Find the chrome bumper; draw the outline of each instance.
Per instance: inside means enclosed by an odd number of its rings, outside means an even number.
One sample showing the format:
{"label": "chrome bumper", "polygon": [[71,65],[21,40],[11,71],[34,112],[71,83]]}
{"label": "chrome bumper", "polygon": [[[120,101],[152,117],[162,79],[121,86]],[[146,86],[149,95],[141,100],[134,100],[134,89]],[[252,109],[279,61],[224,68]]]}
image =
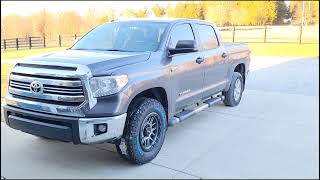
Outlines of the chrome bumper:
{"label": "chrome bumper", "polygon": [[[123,132],[126,119],[126,113],[121,115],[111,117],[95,118],[80,118],[79,121],[79,136],[81,143],[86,144],[90,144],[104,142],[110,140],[114,138],[119,138],[122,134]],[[106,123],[107,125],[107,132],[99,135],[95,135],[94,130],[94,125],[96,124],[100,124],[102,123]]]}
{"label": "chrome bumper", "polygon": [[[42,136],[58,140],[69,142],[71,141],[75,144],[91,144],[107,142],[111,142],[122,136],[126,120],[127,113],[116,116],[95,118],[84,118],[70,117],[58,115],[49,114],[38,112],[31,111],[11,106],[8,106],[4,101],[1,106],[2,114],[6,124],[15,129],[39,136]],[[107,132],[100,134],[95,134],[94,124],[107,124]]]}

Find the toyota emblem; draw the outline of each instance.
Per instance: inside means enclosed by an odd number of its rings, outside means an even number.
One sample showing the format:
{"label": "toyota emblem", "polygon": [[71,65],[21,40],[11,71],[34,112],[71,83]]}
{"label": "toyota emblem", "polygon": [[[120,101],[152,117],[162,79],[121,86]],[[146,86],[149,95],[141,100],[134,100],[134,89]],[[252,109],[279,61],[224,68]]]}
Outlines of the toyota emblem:
{"label": "toyota emblem", "polygon": [[31,92],[35,93],[39,94],[37,93],[42,93],[43,90],[43,86],[41,82],[37,81],[33,81],[30,85],[30,88]]}

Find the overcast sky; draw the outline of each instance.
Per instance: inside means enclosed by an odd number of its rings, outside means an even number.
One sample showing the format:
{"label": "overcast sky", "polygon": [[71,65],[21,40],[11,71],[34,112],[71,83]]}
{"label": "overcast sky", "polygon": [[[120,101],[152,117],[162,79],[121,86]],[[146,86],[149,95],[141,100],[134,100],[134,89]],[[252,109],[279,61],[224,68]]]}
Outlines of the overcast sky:
{"label": "overcast sky", "polygon": [[166,6],[169,3],[173,5],[179,2],[177,1],[120,1],[112,1],[114,2],[106,1],[33,1],[35,2],[29,1],[1,1],[1,16],[5,16],[5,15],[14,13],[21,15],[28,15],[31,13],[37,12],[45,8],[48,12],[57,12],[71,10],[77,11],[80,15],[84,15],[85,11],[90,8],[94,8],[99,11],[108,8],[114,8],[120,11],[126,8],[138,9],[144,7],[144,6],[149,7],[153,6],[154,4],[158,4],[162,6]]}

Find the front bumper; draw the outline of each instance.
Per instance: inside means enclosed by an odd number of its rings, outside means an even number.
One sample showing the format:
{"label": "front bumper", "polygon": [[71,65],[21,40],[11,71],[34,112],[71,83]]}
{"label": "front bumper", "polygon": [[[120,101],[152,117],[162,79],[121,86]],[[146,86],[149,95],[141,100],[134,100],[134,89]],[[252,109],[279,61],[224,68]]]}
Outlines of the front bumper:
{"label": "front bumper", "polygon": [[[3,105],[3,111],[6,124],[10,127],[31,134],[36,135],[67,142],[72,142],[75,144],[92,144],[96,143],[109,142],[113,141],[117,139],[122,135],[126,119],[126,113],[116,116],[109,117],[91,118],[85,118],[69,117],[65,116],[42,113],[23,109],[7,105]],[[95,134],[94,127],[95,124],[99,124],[103,123],[107,124],[107,132],[100,134]]]}

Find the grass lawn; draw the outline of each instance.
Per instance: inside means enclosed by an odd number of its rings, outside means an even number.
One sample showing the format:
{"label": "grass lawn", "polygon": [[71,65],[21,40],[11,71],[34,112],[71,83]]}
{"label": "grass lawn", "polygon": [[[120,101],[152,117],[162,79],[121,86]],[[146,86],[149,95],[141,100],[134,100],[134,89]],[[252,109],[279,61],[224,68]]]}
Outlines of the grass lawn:
{"label": "grass lawn", "polygon": [[319,57],[319,44],[305,44],[275,43],[248,43],[248,45],[251,51],[251,55],[254,56],[269,56],[288,57]]}

